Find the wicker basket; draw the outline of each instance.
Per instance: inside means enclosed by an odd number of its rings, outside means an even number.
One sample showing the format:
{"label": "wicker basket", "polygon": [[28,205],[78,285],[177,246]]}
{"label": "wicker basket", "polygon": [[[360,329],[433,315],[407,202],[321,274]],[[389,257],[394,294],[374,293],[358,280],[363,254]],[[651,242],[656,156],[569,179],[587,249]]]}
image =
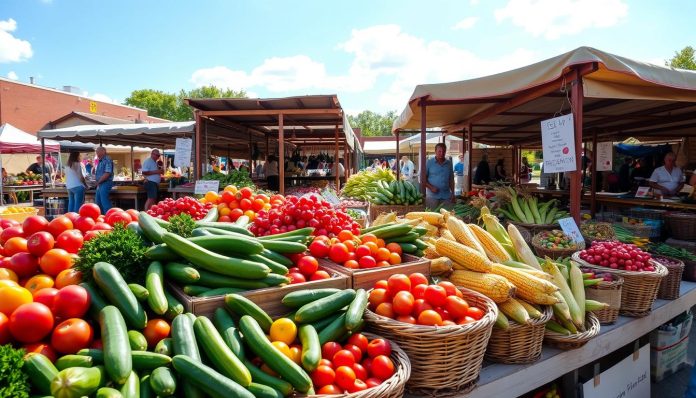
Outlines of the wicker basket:
{"label": "wicker basket", "polygon": [[532,244],[531,243],[533,236],[529,229],[525,228],[526,227],[517,226],[517,228],[524,241],[528,244]]}
{"label": "wicker basket", "polygon": [[569,335],[565,335],[548,330],[545,330],[544,341],[549,345],[556,348],[564,350],[569,350],[579,348],[586,344],[589,340],[598,335],[600,328],[600,323],[597,317],[591,312],[586,313],[586,319],[585,324],[586,328],[585,332]]}
{"label": "wicker basket", "polygon": [[[346,398],[400,398],[404,396],[405,387],[411,373],[411,367],[409,359],[406,353],[394,342],[390,340],[392,352],[391,357],[395,367],[395,373],[388,379],[383,382],[378,386],[354,393],[335,395],[331,397]],[[362,333],[370,340],[382,337],[369,333]],[[327,395],[309,395],[308,398],[319,397],[324,397]]]}
{"label": "wicker basket", "polygon": [[658,220],[663,220],[664,216],[669,212],[666,211],[668,210],[637,207],[635,207],[623,211],[624,215],[633,218],[647,219]]}
{"label": "wicker basket", "polygon": [[[591,245],[593,241],[615,241],[616,239],[615,232],[613,228],[611,223],[603,222],[589,222],[595,224],[595,228],[599,231],[601,231],[605,238],[598,238],[593,236],[587,235],[584,232],[582,235],[584,239],[587,247]],[[584,226],[588,223],[584,223],[580,228],[581,232],[583,232]]]}
{"label": "wicker basket", "polygon": [[[680,294],[680,285],[682,278],[682,276],[685,266],[684,262],[678,259],[660,255],[654,255],[653,259],[662,265],[666,267],[668,271],[668,275],[662,279],[659,288],[657,298],[667,300],[673,300],[679,298]],[[673,265],[673,264],[661,261],[663,258],[678,263]]]}
{"label": "wicker basket", "polygon": [[640,238],[649,238],[654,234],[653,230],[655,229],[652,225],[634,224],[623,222],[621,222],[620,225],[627,230],[630,231],[633,236]]}
{"label": "wicker basket", "polygon": [[494,362],[508,364],[524,364],[534,362],[540,358],[542,347],[546,324],[553,314],[551,306],[545,306],[541,319],[532,319],[530,323],[526,325],[519,324],[511,320],[509,328],[505,330],[495,327],[494,328],[485,353],[485,359]]}
{"label": "wicker basket", "polygon": [[483,295],[465,288],[460,288],[466,301],[484,311],[484,315],[479,321],[463,325],[436,327],[406,324],[378,315],[368,309],[365,314],[368,330],[397,343],[407,354],[411,362],[411,377],[406,385],[409,392],[419,395],[439,395],[457,393],[465,394],[474,388],[479,375],[486,348],[498,311],[494,302]]}
{"label": "wicker basket", "polygon": [[648,315],[651,311],[652,305],[657,296],[661,280],[668,274],[667,268],[657,262],[651,261],[655,268],[654,272],[642,271],[627,271],[598,266],[589,263],[583,260],[579,256],[579,251],[573,254],[572,259],[585,267],[623,277],[624,281],[622,289],[620,313],[621,315],[633,317],[642,317]]}
{"label": "wicker basket", "polygon": [[597,317],[601,325],[602,324],[613,324],[617,319],[619,314],[621,303],[622,287],[624,283],[624,279],[620,276],[612,274],[614,280],[610,282],[606,281],[601,281],[596,285],[587,287],[585,290],[585,294],[587,299],[595,300],[601,302],[606,303],[610,306],[606,309],[596,311],[592,311]]}
{"label": "wicker basket", "polygon": [[529,231],[532,236],[538,234],[539,232],[551,230],[560,228],[557,223],[553,224],[531,224],[523,223],[512,221],[507,222],[514,224],[518,229],[523,228]]}
{"label": "wicker basket", "polygon": [[540,258],[548,257],[552,259],[557,259],[563,257],[569,257],[574,253],[579,250],[583,250],[585,246],[584,242],[577,243],[575,248],[561,249],[553,249],[545,248],[540,245],[541,236],[544,231],[543,231],[536,234],[532,240],[532,245],[537,256],[542,257]]}
{"label": "wicker basket", "polygon": [[690,241],[696,240],[696,214],[692,213],[682,213],[672,212],[665,215],[665,221],[670,234],[674,239]]}

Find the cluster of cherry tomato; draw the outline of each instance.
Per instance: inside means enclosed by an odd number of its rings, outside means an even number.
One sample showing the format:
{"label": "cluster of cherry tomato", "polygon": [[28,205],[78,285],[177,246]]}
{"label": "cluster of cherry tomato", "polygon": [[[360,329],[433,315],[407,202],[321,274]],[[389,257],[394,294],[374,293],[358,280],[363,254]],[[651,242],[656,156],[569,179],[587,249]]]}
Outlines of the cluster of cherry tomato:
{"label": "cluster of cherry tomato", "polygon": [[320,267],[318,261],[315,257],[301,253],[290,257],[293,262],[294,266],[288,269],[288,276],[290,279],[290,284],[303,283],[309,281],[321,280],[326,279],[330,279],[331,275]]}
{"label": "cluster of cherry tomato", "polygon": [[336,342],[327,342],[322,347],[322,359],[319,366],[310,375],[317,394],[339,394],[359,392],[379,385],[395,373],[395,366],[390,357],[391,353],[391,344],[386,340],[378,338],[370,341],[362,334],[358,333],[350,336],[346,344],[342,346]]}
{"label": "cluster of cherry tomato", "polygon": [[369,308],[377,314],[405,323],[432,326],[448,326],[460,324],[465,324],[477,321],[483,317],[484,313],[480,308],[470,305],[464,300],[462,292],[451,282],[443,281],[436,284],[429,284],[428,280],[422,273],[414,273],[408,276],[401,274],[395,274],[384,280],[377,281],[369,296]]}
{"label": "cluster of cherry tomato", "polygon": [[334,209],[330,203],[314,195],[300,198],[290,195],[285,197],[285,202],[271,201],[271,207],[267,210],[262,210],[257,213],[254,221],[249,230],[257,236],[271,235],[291,231],[302,228],[309,227],[315,228],[314,236],[324,235],[330,237],[336,236],[343,230],[351,231],[355,235],[359,234],[359,224],[353,221],[351,217],[343,211]]}
{"label": "cluster of cherry tomato", "polygon": [[217,206],[219,222],[235,222],[243,215],[249,217],[250,221],[254,220],[258,211],[271,209],[271,204],[281,204],[286,199],[281,195],[276,195],[270,196],[260,193],[256,195],[251,188],[247,187],[239,189],[233,185],[228,185],[219,193],[212,191],[207,192],[204,198],[199,201]]}
{"label": "cluster of cherry tomato", "polygon": [[357,238],[352,231],[344,230],[339,232],[335,238],[330,238],[323,235],[315,237],[309,248],[310,253],[316,257],[323,258],[327,257],[332,261],[348,268],[357,269],[362,269],[380,267],[400,264],[402,261],[402,247],[396,243],[385,244],[384,240],[378,238],[372,234],[365,234]]}
{"label": "cluster of cherry tomato", "polygon": [[204,217],[213,206],[213,204],[204,203],[192,197],[187,196],[175,200],[171,198],[167,198],[152,206],[147,212],[150,215],[167,221],[171,217],[183,213],[190,215],[195,220],[199,220]]}
{"label": "cluster of cherry tomato", "polygon": [[652,256],[635,245],[618,242],[598,241],[594,241],[589,249],[582,250],[579,255],[581,259],[591,264],[617,269],[632,271],[646,271],[653,272],[655,269],[651,262]]}

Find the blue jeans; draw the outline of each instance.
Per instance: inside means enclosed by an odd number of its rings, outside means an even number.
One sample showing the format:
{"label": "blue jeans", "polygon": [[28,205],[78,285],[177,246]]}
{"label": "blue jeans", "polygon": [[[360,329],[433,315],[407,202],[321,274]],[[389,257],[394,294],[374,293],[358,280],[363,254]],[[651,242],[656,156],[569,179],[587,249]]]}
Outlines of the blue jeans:
{"label": "blue jeans", "polygon": [[100,183],[97,188],[95,196],[95,202],[98,205],[103,215],[112,207],[111,202],[109,197],[113,184],[114,183],[111,181]]}
{"label": "blue jeans", "polygon": [[85,186],[79,186],[77,187],[68,189],[68,212],[78,212],[80,207],[84,203],[85,193]]}

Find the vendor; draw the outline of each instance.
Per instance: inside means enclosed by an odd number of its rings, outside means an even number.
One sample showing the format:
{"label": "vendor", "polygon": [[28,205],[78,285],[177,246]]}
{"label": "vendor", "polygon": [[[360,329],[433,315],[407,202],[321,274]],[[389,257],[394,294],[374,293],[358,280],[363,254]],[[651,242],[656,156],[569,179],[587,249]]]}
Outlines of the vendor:
{"label": "vendor", "polygon": [[446,147],[445,143],[437,143],[435,150],[435,157],[429,159],[426,163],[426,205],[430,210],[434,209],[441,204],[449,204],[454,202],[454,177],[453,168],[451,160],[445,157]]}
{"label": "vendor", "polygon": [[263,167],[263,174],[266,178],[268,186],[268,189],[275,192],[279,191],[279,166],[278,161],[274,155],[268,155]]}
{"label": "vendor", "polygon": [[664,165],[655,169],[649,179],[650,185],[656,192],[659,190],[663,196],[673,196],[679,193],[684,185],[684,176],[681,169],[675,165],[676,155],[672,152],[668,152],[664,158]]}
{"label": "vendor", "polygon": [[36,162],[31,164],[25,171],[35,174],[42,174],[45,182],[49,184],[52,182],[52,178],[54,171],[52,164],[46,159],[44,160],[44,164],[42,167],[42,159],[41,155],[36,157]]}
{"label": "vendor", "polygon": [[96,152],[98,159],[95,175],[97,186],[96,184],[95,202],[100,208],[102,214],[105,214],[111,207],[110,193],[113,186],[114,170],[114,165],[112,159],[107,154],[106,150],[103,146],[99,146],[96,150]]}
{"label": "vendor", "polygon": [[488,157],[487,154],[483,154],[482,159],[478,164],[474,174],[473,183],[477,185],[482,185],[487,184],[491,181],[490,174],[490,169],[488,161]]}
{"label": "vendor", "polygon": [[147,197],[144,210],[149,210],[157,201],[159,191],[159,187],[164,169],[161,161],[158,161],[161,155],[158,149],[153,149],[150,156],[143,162],[142,171],[142,175],[145,176],[145,181],[144,186],[146,191]]}

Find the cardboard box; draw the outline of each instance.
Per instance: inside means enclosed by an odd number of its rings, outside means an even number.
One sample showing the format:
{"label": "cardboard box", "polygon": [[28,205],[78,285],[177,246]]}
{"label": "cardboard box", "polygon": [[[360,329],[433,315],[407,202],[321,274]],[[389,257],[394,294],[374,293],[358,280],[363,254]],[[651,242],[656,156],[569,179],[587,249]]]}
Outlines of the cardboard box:
{"label": "cardboard box", "polygon": [[670,347],[680,342],[689,335],[692,324],[693,316],[690,312],[686,319],[682,322],[674,326],[673,330],[663,330],[657,329],[650,333],[650,344],[652,349],[662,349]]}
{"label": "cardboard box", "polygon": [[686,319],[682,322],[676,325],[670,330],[656,330],[650,333],[650,338],[651,376],[654,381],[658,382],[673,373],[678,371],[686,365],[689,338],[693,317],[690,312]]}

